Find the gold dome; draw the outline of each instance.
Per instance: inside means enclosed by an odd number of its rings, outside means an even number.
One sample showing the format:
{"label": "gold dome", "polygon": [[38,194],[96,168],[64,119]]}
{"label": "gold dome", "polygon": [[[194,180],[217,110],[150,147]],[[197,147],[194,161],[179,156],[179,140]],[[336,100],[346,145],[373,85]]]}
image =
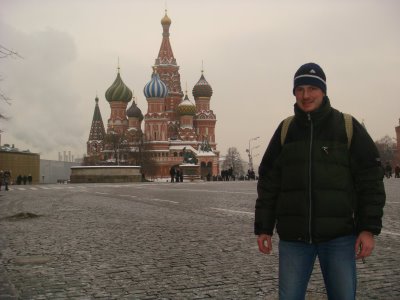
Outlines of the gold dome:
{"label": "gold dome", "polygon": [[181,115],[195,115],[196,113],[196,106],[192,103],[190,101],[186,92],[186,95],[183,101],[179,104],[177,108],[177,112]]}
{"label": "gold dome", "polygon": [[167,14],[167,10],[165,10],[165,15],[161,20],[161,24],[164,25],[169,25],[171,24],[171,20],[168,16]]}

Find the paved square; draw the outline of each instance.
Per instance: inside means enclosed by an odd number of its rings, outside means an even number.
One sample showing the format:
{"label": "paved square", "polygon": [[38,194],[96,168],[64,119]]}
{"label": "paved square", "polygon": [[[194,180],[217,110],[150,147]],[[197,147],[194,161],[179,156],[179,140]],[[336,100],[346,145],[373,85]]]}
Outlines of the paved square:
{"label": "paved square", "polygon": [[[248,299],[277,299],[277,241],[275,236],[273,255],[267,256],[259,254],[253,232],[253,221],[256,190],[256,182],[208,182],[196,183],[101,184],[13,186],[11,192],[0,191],[0,299]],[[358,299],[400,299],[400,257],[397,252],[400,247],[400,179],[385,179],[387,197],[383,233],[378,237],[374,255],[367,260],[366,264],[358,263]],[[316,267],[308,288],[308,299],[326,299],[320,270]]]}

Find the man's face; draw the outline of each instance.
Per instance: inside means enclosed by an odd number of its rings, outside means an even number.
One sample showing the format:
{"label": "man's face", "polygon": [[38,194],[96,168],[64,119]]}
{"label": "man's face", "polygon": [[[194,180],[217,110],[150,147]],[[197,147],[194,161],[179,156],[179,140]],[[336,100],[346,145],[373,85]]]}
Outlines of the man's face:
{"label": "man's face", "polygon": [[317,109],[321,106],[323,99],[324,95],[323,91],[319,88],[314,86],[308,85],[301,85],[296,87],[294,93],[296,98],[296,102],[299,108],[303,111],[307,113],[307,112],[311,112]]}

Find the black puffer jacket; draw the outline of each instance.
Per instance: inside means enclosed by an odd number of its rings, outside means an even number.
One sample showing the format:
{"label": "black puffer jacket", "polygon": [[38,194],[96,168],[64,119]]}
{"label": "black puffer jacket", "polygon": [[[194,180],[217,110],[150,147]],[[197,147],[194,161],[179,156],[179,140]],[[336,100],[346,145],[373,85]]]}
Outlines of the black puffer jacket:
{"label": "black puffer jacket", "polygon": [[306,114],[295,106],[295,117],[290,124],[284,145],[281,145],[281,123],[273,136],[260,165],[258,187],[258,196],[255,213],[255,234],[267,233],[272,235],[275,225],[281,239],[311,242],[322,242],[341,236],[360,233],[363,229],[379,235],[382,225],[383,208],[385,201],[385,193],[383,183],[383,175],[378,152],[374,143],[362,125],[353,118],[353,133],[350,149],[348,145],[343,114],[331,107],[329,100],[326,96],[319,110]]}

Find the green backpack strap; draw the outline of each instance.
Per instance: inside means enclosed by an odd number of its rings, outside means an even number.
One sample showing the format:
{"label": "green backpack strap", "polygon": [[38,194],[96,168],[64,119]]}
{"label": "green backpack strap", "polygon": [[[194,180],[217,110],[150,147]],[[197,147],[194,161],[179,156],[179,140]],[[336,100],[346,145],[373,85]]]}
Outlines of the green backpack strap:
{"label": "green backpack strap", "polygon": [[294,117],[295,116],[288,116],[283,122],[281,130],[281,143],[282,147],[285,141],[289,126]]}
{"label": "green backpack strap", "polygon": [[345,113],[343,113],[343,115],[345,123],[345,128],[348,141],[348,148],[350,148],[353,134],[353,130],[352,115]]}

